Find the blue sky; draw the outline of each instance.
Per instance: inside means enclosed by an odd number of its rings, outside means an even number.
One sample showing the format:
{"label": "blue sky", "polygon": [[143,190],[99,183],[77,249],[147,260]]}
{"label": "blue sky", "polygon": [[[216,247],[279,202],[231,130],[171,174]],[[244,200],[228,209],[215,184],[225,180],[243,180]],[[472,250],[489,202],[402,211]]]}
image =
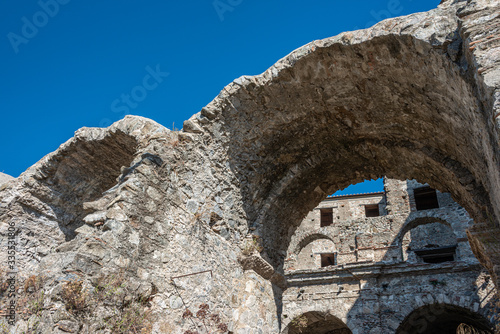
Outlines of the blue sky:
{"label": "blue sky", "polygon": [[[17,0],[1,3],[0,8],[0,109],[2,118],[0,132],[2,151],[0,155],[0,172],[16,176],[67,140],[81,127],[106,126],[130,113],[150,118],[170,128],[181,128],[183,122],[211,101],[224,86],[239,76],[259,74],[293,50],[313,40],[329,37],[344,31],[366,28],[383,19],[436,8],[440,0],[375,0],[341,1],[324,0],[308,1],[212,0],[183,1],[133,0],[112,1],[44,0],[37,1]],[[149,73],[157,73],[149,79],[144,80]]]}

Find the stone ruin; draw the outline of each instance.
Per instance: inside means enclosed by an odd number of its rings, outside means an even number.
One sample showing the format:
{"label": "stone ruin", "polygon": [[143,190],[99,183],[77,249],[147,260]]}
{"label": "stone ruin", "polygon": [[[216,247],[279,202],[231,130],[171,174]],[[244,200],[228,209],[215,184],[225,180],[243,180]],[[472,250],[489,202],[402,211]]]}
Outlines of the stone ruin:
{"label": "stone ruin", "polygon": [[[181,333],[190,332],[277,333],[300,331],[319,319],[339,325],[334,305],[318,301],[308,304],[306,317],[299,316],[300,303],[290,301],[299,278],[289,273],[288,251],[300,222],[328,195],[353,183],[385,176],[399,180],[415,179],[449,195],[469,213],[474,223],[465,231],[473,254],[484,270],[477,278],[489,276],[496,288],[500,282],[500,141],[500,5],[498,0],[447,0],[429,12],[385,20],[369,28],[310,43],[290,53],[258,77],[243,76],[226,86],[212,102],[184,123],[183,131],[172,131],[146,118],[128,116],[107,128],[85,128],[14,180],[0,181],[1,280],[0,285],[2,317],[0,329],[7,333]],[[384,292],[379,295],[390,300],[377,309],[373,303],[355,312],[350,321],[361,321],[363,314],[380,315],[396,311],[392,319],[401,320],[411,306],[423,304],[414,321],[428,318],[430,312],[473,311],[476,306],[474,297],[456,302],[430,294],[403,306]],[[395,333],[410,330],[390,320],[386,330],[368,324],[349,329],[354,333]],[[399,201],[388,201],[384,218],[399,223]],[[425,278],[409,282],[408,289],[441,288]],[[374,261],[372,270],[376,270],[378,252],[367,250],[358,254]],[[369,286],[373,278],[359,276],[349,285]],[[332,293],[336,287],[329,283],[309,293]],[[399,287],[388,277],[387,293]],[[447,274],[436,271],[436,282],[441,282]],[[360,236],[359,243],[378,242]],[[366,305],[362,295],[355,303]]]}
{"label": "stone ruin", "polygon": [[[452,200],[450,194],[444,194],[414,180],[402,181],[385,179],[385,192],[328,197],[309,213],[293,233],[284,266],[287,288],[283,294],[283,333],[332,333],[455,333],[460,324],[489,334],[489,329],[498,326],[496,299],[497,291],[490,276],[475,257],[468,242],[467,229],[473,226],[473,221],[464,209]],[[398,208],[393,214],[387,214],[387,208]],[[305,326],[300,327],[297,319],[303,319]]]}

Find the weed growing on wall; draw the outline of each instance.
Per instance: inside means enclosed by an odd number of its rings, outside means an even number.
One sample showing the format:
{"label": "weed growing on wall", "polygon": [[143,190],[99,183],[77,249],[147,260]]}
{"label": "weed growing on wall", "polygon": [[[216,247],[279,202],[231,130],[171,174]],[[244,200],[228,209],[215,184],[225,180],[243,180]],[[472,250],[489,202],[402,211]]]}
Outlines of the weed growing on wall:
{"label": "weed growing on wall", "polygon": [[123,272],[119,274],[104,276],[100,277],[92,287],[93,291],[88,291],[84,288],[82,280],[72,280],[64,283],[62,293],[62,298],[67,310],[84,322],[89,323],[91,319],[98,319],[101,315],[97,313],[98,306],[102,306],[113,310],[112,316],[101,318],[101,329],[109,329],[113,333],[121,334],[130,333],[150,333],[152,324],[149,309],[149,298],[138,297],[134,295],[134,291],[128,286],[124,277]]}
{"label": "weed growing on wall", "polygon": [[258,252],[260,253],[263,249],[263,248],[260,244],[258,237],[253,236],[252,239],[247,239],[243,249],[242,250],[242,254],[247,255],[247,256],[253,254],[254,252]]}

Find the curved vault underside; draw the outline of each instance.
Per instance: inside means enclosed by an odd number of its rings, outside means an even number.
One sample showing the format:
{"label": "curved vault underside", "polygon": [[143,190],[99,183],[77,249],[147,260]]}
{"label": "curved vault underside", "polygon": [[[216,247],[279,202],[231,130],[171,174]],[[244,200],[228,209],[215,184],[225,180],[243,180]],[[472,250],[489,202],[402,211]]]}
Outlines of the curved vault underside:
{"label": "curved vault underside", "polygon": [[461,75],[460,70],[441,50],[410,36],[398,36],[388,35],[353,45],[336,44],[318,49],[289,68],[282,70],[273,81],[264,87],[248,83],[228,99],[229,105],[221,116],[229,141],[229,158],[233,171],[240,179],[250,221],[258,227],[270,245],[286,245],[293,230],[293,226],[326,195],[355,182],[383,176],[402,179],[417,179],[443,191],[449,192],[478,219],[484,211],[494,212],[490,202],[491,180],[497,182],[498,160],[489,153],[497,151],[488,135],[490,128],[484,117],[483,107],[475,95],[474,87]]}
{"label": "curved vault underside", "polygon": [[[344,33],[335,37],[311,43],[291,53],[260,76],[239,78],[229,85],[203,110],[185,122],[183,130],[196,143],[202,141],[208,150],[216,150],[218,154],[207,158],[230,168],[220,171],[238,179],[238,190],[248,227],[264,240],[264,256],[275,265],[280,264],[295,228],[304,216],[328,194],[362,180],[384,176],[402,179],[416,179],[442,191],[449,192],[479,223],[500,215],[500,186],[498,128],[495,123],[495,89],[500,85],[489,77],[496,69],[489,57],[478,75],[478,69],[484,61],[469,44],[474,35],[480,33],[476,23],[466,24],[478,13],[487,18],[480,23],[490,26],[497,19],[495,6],[486,0],[467,6],[460,6],[460,1],[448,1],[432,11],[384,21],[367,30]],[[125,139],[118,150],[105,143],[102,152],[105,159],[125,148],[119,159],[112,158],[110,164],[104,164],[110,172],[103,172],[102,182],[94,180],[99,186],[85,190],[76,183],[62,188],[83,190],[64,194],[74,198],[75,207],[80,207],[83,202],[95,199],[106,189],[114,184],[120,166],[128,166],[134,157],[134,139]],[[50,175],[62,183],[74,179],[80,180],[101,173],[86,165],[76,161],[79,168],[72,168],[70,163],[62,164],[58,172]],[[69,209],[78,213],[65,220],[80,221],[80,211]],[[184,157],[187,147],[176,147]],[[60,150],[53,156],[67,155]],[[37,165],[43,175],[45,167]],[[88,155],[100,154],[98,149]]]}
{"label": "curved vault underside", "polygon": [[377,29],[342,34],[334,38],[315,42],[295,51],[259,77],[242,77],[226,87],[213,102],[185,123],[184,130],[193,133],[208,133],[215,139],[225,143],[231,169],[240,182],[243,200],[250,227],[263,238],[266,257],[276,264],[280,263],[297,223],[328,194],[349,184],[386,175],[392,178],[413,179],[428,183],[435,188],[452,194],[455,200],[467,209],[478,223],[490,220],[492,216],[499,216],[500,188],[498,128],[495,124],[492,90],[499,85],[483,68],[484,79],[478,78],[473,49],[463,42],[462,35],[472,35],[463,22],[478,8],[460,11],[461,27],[456,16],[444,16],[452,7],[437,8],[443,16],[438,33],[424,29],[430,24],[425,13],[380,23],[378,28],[391,24],[391,29]]}

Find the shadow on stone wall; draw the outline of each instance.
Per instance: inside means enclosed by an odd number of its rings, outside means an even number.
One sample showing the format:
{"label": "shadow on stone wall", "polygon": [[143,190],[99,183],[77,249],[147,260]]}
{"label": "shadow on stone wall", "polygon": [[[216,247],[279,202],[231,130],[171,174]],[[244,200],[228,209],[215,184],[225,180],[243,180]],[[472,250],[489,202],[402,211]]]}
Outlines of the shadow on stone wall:
{"label": "shadow on stone wall", "polygon": [[[33,188],[29,188],[30,195],[37,200],[28,200],[29,197],[22,198],[18,201],[26,214],[36,217],[48,212],[54,213],[56,219],[60,229],[68,241],[75,237],[75,230],[86,223],[82,220],[86,214],[83,203],[93,201],[102,197],[104,192],[116,185],[123,166],[130,166],[137,149],[137,140],[132,136],[119,130],[105,134],[96,140],[81,140],[80,137],[76,137],[65,144],[55,153],[58,155],[49,155],[34,176],[38,183],[33,183]],[[51,208],[49,210],[36,206],[38,200]],[[107,131],[100,129],[91,129],[86,131]]]}

